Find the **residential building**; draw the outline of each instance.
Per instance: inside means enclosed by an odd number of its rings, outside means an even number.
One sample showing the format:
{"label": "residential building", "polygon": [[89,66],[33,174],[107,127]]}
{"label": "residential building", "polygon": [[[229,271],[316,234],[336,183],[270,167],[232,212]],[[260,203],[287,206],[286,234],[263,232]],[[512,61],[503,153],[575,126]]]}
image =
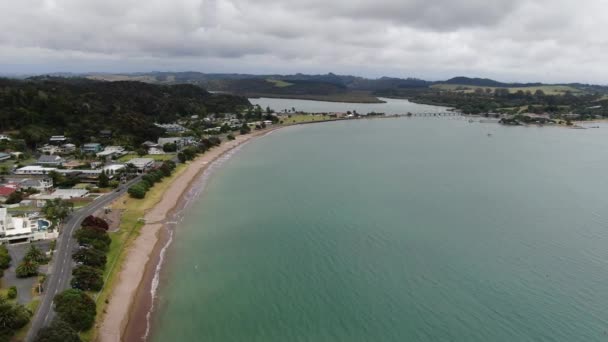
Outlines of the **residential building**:
{"label": "residential building", "polygon": [[38,224],[37,220],[30,219],[29,217],[14,217],[8,213],[6,208],[0,208],[0,240],[6,241],[20,239],[29,239],[32,237],[32,233],[38,229]]}
{"label": "residential building", "polygon": [[7,153],[0,153],[0,161],[2,161],[7,160],[11,158],[11,155]]}
{"label": "residential building", "polygon": [[97,157],[107,157],[105,158],[117,156],[118,157],[127,154],[123,146],[106,146],[103,151],[96,153]]}
{"label": "residential building", "polygon": [[51,155],[60,154],[61,154],[65,152],[65,150],[63,147],[52,145],[47,144],[42,147],[37,149],[42,153]]}
{"label": "residential building", "polygon": [[52,178],[48,177],[39,177],[35,178],[24,178],[18,182],[18,186],[23,189],[31,188],[40,191],[49,191],[53,186],[53,182]]}
{"label": "residential building", "polygon": [[123,164],[110,164],[112,165],[107,165],[103,167],[103,170],[109,178],[114,178],[112,177],[120,172],[120,170],[121,170],[125,168],[125,165]]}
{"label": "residential building", "polygon": [[165,129],[166,132],[169,133],[182,133],[186,131],[186,128],[179,124],[171,123],[173,124],[154,124],[158,127]]}
{"label": "residential building", "polygon": [[31,166],[27,166],[17,169],[14,174],[21,175],[44,175],[48,174],[53,171],[57,171],[59,169],[50,167],[45,167],[38,165],[29,165]]}
{"label": "residential building", "polygon": [[131,164],[135,166],[138,170],[138,172],[142,173],[147,171],[151,169],[154,165],[154,159],[150,158],[135,158],[130,160],[125,164]]}
{"label": "residential building", "polygon": [[158,145],[158,144],[151,141],[144,141],[146,142],[142,143],[142,146],[147,149],[154,147],[162,147]]}
{"label": "residential building", "polygon": [[61,135],[56,135],[58,136],[52,136],[49,140],[50,143],[56,145],[61,145],[67,143],[67,139],[65,136]]}
{"label": "residential building", "polygon": [[66,160],[61,157],[56,155],[44,155],[40,156],[36,163],[37,164],[43,166],[61,166],[65,161]]}
{"label": "residential building", "polygon": [[83,145],[82,144],[81,151],[85,153],[97,153],[101,151],[102,151],[102,145],[98,143],[88,143]]}
{"label": "residential building", "polygon": [[76,149],[76,145],[70,143],[62,145],[62,147],[65,153],[67,153],[74,152]]}
{"label": "residential building", "polygon": [[153,147],[149,148],[148,151],[147,151],[149,155],[160,155],[165,154],[164,150],[162,148],[157,147]]}
{"label": "residential building", "polygon": [[0,186],[0,200],[1,202],[5,202],[11,194],[12,194],[17,191],[17,186],[10,184],[12,185],[8,185]]}
{"label": "residential building", "polygon": [[11,138],[8,136],[4,134],[0,134],[0,141],[4,140],[7,141],[11,141]]}

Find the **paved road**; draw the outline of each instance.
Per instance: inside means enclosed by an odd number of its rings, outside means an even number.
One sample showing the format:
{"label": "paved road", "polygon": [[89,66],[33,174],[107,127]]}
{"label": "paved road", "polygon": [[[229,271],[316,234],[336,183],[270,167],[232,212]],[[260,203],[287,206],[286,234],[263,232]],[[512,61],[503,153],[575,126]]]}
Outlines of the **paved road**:
{"label": "paved road", "polygon": [[76,242],[72,237],[74,231],[78,229],[81,223],[85,217],[106,206],[114,200],[125,193],[130,185],[140,180],[141,177],[137,177],[125,184],[121,184],[122,190],[113,192],[100,197],[87,206],[73,213],[65,223],[62,231],[58,239],[51,272],[47,277],[44,287],[42,300],[36,314],[32,319],[32,324],[28,332],[26,341],[33,341],[38,332],[41,328],[50,324],[55,314],[53,307],[53,297],[64,290],[69,288],[71,275],[74,264],[71,256],[76,246]]}

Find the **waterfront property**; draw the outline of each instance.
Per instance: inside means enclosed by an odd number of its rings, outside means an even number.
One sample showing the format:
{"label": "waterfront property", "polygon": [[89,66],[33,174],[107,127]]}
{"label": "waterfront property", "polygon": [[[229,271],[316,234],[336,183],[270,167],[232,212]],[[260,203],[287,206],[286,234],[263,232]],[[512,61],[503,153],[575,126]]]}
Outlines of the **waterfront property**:
{"label": "waterfront property", "polygon": [[151,169],[154,165],[154,159],[150,158],[134,158],[130,160],[125,164],[130,164],[134,165],[137,169],[139,173],[143,173]]}
{"label": "waterfront property", "polygon": [[14,216],[8,213],[7,208],[0,208],[0,242],[5,243],[20,241],[32,241],[55,238],[57,237],[57,232],[49,232],[50,222],[37,216]]}

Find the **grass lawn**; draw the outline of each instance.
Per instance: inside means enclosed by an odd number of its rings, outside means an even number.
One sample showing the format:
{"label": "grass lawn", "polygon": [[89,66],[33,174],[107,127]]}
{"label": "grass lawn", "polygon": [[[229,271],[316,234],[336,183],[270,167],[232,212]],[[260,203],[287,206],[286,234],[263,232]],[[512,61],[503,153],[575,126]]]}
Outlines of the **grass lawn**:
{"label": "grass lawn", "polygon": [[1,170],[6,167],[8,170],[12,170],[13,166],[18,164],[27,165],[34,163],[36,160],[32,158],[29,159],[19,160],[17,160],[11,159],[0,162],[0,170]]}
{"label": "grass lawn", "polygon": [[285,81],[272,79],[267,79],[266,81],[274,84],[275,87],[283,88],[286,87],[293,85],[294,84]]}
{"label": "grass lawn", "polygon": [[284,125],[285,124],[292,124],[310,122],[326,120],[328,120],[332,119],[331,117],[324,115],[313,115],[299,114],[295,114],[288,118],[282,119]]}
{"label": "grass lawn", "polygon": [[134,158],[149,158],[153,159],[157,161],[161,161],[170,160],[174,158],[175,154],[152,155],[145,155],[141,157],[136,154],[128,154],[124,156],[123,156],[116,161],[121,162],[126,162]]}
{"label": "grass lawn", "polygon": [[[172,176],[155,185],[146,195],[145,199],[134,199],[125,194],[111,205],[113,210],[124,210],[121,218],[120,229],[116,232],[109,233],[112,240],[109,251],[107,255],[107,265],[103,275],[104,279],[104,287],[99,293],[93,294],[97,307],[96,326],[102,321],[108,298],[116,284],[121,266],[125,259],[127,254],[128,248],[139,234],[144,224],[138,220],[144,217],[145,212],[159,202],[163,195],[174,179],[186,169],[186,165],[180,163],[177,167]],[[97,337],[97,330],[94,328],[81,334],[82,341],[94,341]]]}

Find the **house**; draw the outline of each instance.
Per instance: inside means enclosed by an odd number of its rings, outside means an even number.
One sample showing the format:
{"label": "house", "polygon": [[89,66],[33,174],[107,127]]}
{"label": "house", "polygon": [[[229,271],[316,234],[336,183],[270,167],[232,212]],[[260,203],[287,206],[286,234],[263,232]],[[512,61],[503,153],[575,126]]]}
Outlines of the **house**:
{"label": "house", "polygon": [[103,150],[101,144],[97,143],[87,143],[82,146],[81,149],[83,153],[97,153]]}
{"label": "house", "polygon": [[66,160],[61,157],[56,155],[44,155],[40,156],[36,163],[37,164],[43,166],[61,166],[65,161]]}
{"label": "house", "polygon": [[144,141],[146,142],[142,143],[142,146],[147,149],[154,147],[162,147],[157,144],[153,142],[149,141]]}
{"label": "house", "polygon": [[169,144],[179,144],[182,138],[180,137],[165,137],[163,138],[159,138],[158,140],[158,144],[160,147],[164,147],[164,145]]}
{"label": "house", "polygon": [[113,178],[113,176],[118,174],[119,172],[125,168],[125,165],[123,164],[110,164],[112,165],[108,165],[104,166],[103,170],[109,178]]}
{"label": "house", "polygon": [[147,153],[150,155],[160,155],[165,154],[164,150],[162,148],[156,147],[152,147],[148,149]]}
{"label": "house", "polygon": [[85,163],[77,160],[73,160],[68,162],[63,163],[63,167],[67,168],[68,169],[72,169],[77,168],[81,166],[85,165]]}
{"label": "house", "polygon": [[124,155],[128,154],[127,153],[124,148],[125,147],[119,146],[106,146],[103,151],[97,153],[96,156],[99,157],[106,157],[104,158],[112,157],[116,156],[117,157]]}
{"label": "house", "polygon": [[7,200],[10,195],[17,191],[17,187],[13,185],[6,185],[4,186],[0,186],[0,201],[4,202]]}
{"label": "house", "polygon": [[2,161],[7,160],[11,158],[11,155],[7,153],[0,153],[0,161]]}
{"label": "house", "polygon": [[31,166],[26,166],[15,170],[15,174],[20,175],[44,175],[48,174],[53,171],[57,171],[59,169],[55,168],[45,167],[37,165],[29,165]]}
{"label": "house", "polygon": [[171,124],[155,124],[155,126],[165,129],[166,132],[171,133],[182,133],[186,131],[186,128],[181,125],[173,123]]}
{"label": "house", "polygon": [[54,155],[55,154],[61,154],[65,152],[65,150],[63,147],[52,145],[47,144],[37,150],[41,152],[41,153],[46,154]]}
{"label": "house", "polygon": [[65,153],[67,153],[74,152],[76,149],[76,145],[68,143],[68,144],[61,145]]}
{"label": "house", "polygon": [[57,145],[61,145],[67,143],[67,139],[65,136],[61,135],[56,135],[58,136],[51,136],[51,138],[49,140],[50,144]]}
{"label": "house", "polygon": [[135,158],[130,160],[125,164],[130,164],[134,165],[137,169],[139,173],[142,173],[147,171],[153,167],[154,165],[154,159],[150,158]]}
{"label": "house", "polygon": [[21,239],[31,239],[33,234],[38,228],[38,220],[27,217],[14,217],[8,213],[6,208],[0,208],[0,239],[3,241],[7,241]]}
{"label": "house", "polygon": [[11,138],[8,136],[4,134],[0,134],[0,141],[11,141]]}
{"label": "house", "polygon": [[48,177],[39,177],[35,178],[23,178],[17,181],[19,188],[26,189],[31,188],[40,191],[49,191],[53,186],[53,182],[52,178]]}

